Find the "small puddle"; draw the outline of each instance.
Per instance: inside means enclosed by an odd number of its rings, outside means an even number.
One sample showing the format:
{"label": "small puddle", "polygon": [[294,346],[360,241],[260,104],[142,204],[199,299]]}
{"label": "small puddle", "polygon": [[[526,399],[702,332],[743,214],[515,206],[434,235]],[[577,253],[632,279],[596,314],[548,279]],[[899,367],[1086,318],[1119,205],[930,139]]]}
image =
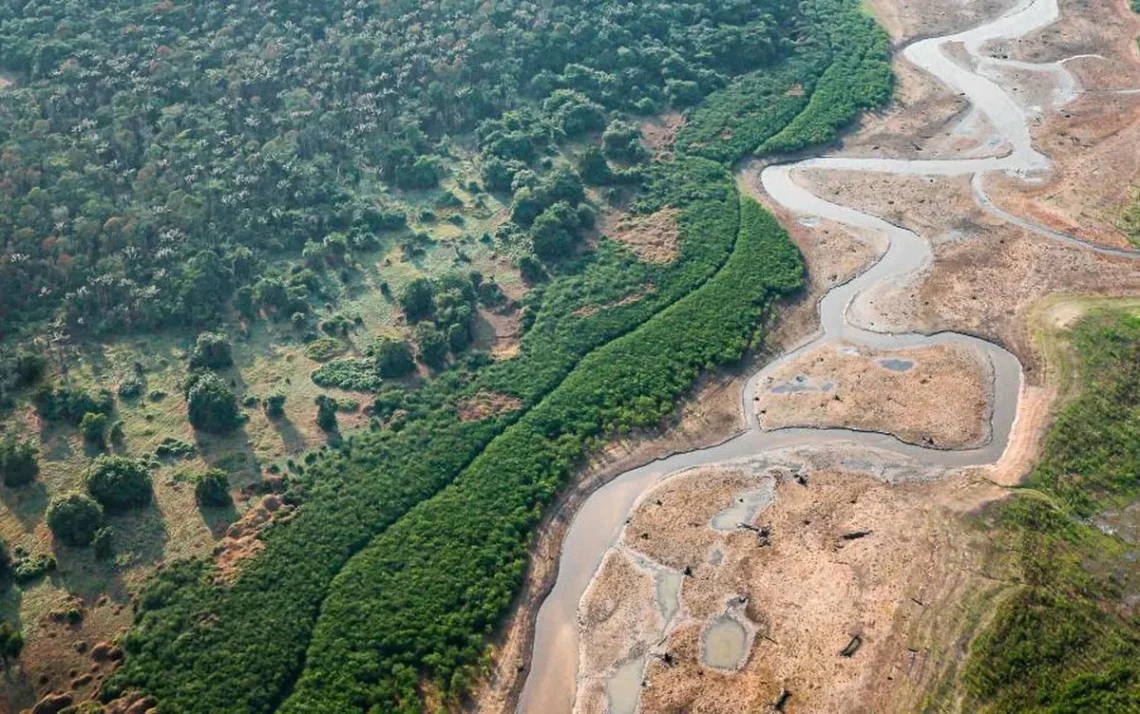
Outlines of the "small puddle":
{"label": "small puddle", "polygon": [[900,372],[908,371],[913,368],[915,362],[908,360],[891,358],[889,359],[883,359],[879,360],[879,364],[886,369],[893,371]]}
{"label": "small puddle", "polygon": [[746,653],[748,634],[744,626],[731,617],[723,616],[716,620],[704,631],[702,651],[702,662],[707,666],[724,670],[738,670],[743,663]]}
{"label": "small puddle", "polygon": [[758,513],[771,504],[774,494],[774,479],[767,478],[760,488],[742,493],[737,494],[732,505],[716,514],[711,521],[711,527],[717,531],[726,532],[735,530],[740,523],[751,523]]}
{"label": "small puddle", "polygon": [[658,606],[667,627],[679,608],[679,597],[684,577],[682,573],[671,569],[663,569],[656,575],[656,593]]}
{"label": "small puddle", "polygon": [[827,392],[833,389],[834,385],[831,381],[827,381],[817,386],[811,383],[805,376],[801,375],[789,382],[774,385],[769,388],[769,391],[774,394],[792,394],[808,392]]}
{"label": "small puddle", "polygon": [[631,659],[620,666],[617,670],[606,682],[606,692],[609,705],[608,714],[635,714],[639,700],[644,669],[646,661],[646,655]]}

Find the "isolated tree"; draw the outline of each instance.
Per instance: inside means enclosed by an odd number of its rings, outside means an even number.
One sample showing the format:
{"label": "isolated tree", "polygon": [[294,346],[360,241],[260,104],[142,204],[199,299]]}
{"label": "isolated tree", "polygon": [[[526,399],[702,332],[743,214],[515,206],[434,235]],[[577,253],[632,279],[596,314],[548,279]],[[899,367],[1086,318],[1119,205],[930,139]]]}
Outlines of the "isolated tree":
{"label": "isolated tree", "polygon": [[612,160],[633,163],[641,161],[647,157],[648,153],[640,141],[640,131],[636,126],[622,121],[615,121],[608,126],[603,135],[603,153]]}
{"label": "isolated tree", "polygon": [[213,468],[204,473],[197,476],[195,480],[195,499],[199,506],[206,507],[223,507],[231,504],[231,497],[229,491],[229,477],[227,472],[221,469]]}
{"label": "isolated tree", "polygon": [[234,431],[241,423],[236,397],[227,385],[214,372],[205,372],[194,376],[187,394],[189,421],[195,428],[208,433],[225,434]]}
{"label": "isolated tree", "polygon": [[284,404],[286,403],[287,395],[281,391],[276,391],[267,396],[265,402],[267,416],[274,419],[280,418],[284,416]]}
{"label": "isolated tree", "polygon": [[114,455],[105,455],[97,458],[88,473],[86,483],[89,494],[109,512],[115,512],[149,503],[152,496],[151,476],[144,463],[136,459]]}
{"label": "isolated tree", "polygon": [[105,437],[108,420],[107,414],[87,412],[83,417],[78,428],[85,442],[94,446],[101,448],[105,447]]}
{"label": "isolated tree", "polygon": [[315,401],[318,407],[316,420],[319,427],[324,431],[330,433],[336,432],[338,427],[337,422],[337,413],[338,405],[335,399],[324,395],[319,395]]}
{"label": "isolated tree", "polygon": [[225,336],[211,332],[203,332],[198,336],[194,347],[191,352],[189,363],[190,369],[211,369],[215,370],[222,369],[232,366],[233,360],[231,343]]}
{"label": "isolated tree", "polygon": [[17,487],[31,483],[39,472],[38,457],[38,451],[31,440],[17,441],[14,436],[10,435],[0,442],[0,476],[3,480],[4,485],[10,487]]}
{"label": "isolated tree", "polygon": [[58,540],[70,546],[81,547],[90,544],[103,522],[103,510],[99,503],[86,494],[74,492],[56,498],[51,501],[46,512],[46,520],[51,531]]}
{"label": "isolated tree", "polygon": [[20,655],[24,644],[24,640],[21,631],[8,622],[0,622],[0,659],[6,666]]}

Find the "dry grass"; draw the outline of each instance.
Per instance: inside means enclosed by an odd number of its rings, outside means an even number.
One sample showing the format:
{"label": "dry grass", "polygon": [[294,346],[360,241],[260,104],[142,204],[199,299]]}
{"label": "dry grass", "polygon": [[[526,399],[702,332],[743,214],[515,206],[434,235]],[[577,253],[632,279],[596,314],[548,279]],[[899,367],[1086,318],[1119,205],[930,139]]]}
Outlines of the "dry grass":
{"label": "dry grass", "polygon": [[680,211],[671,207],[666,207],[652,214],[644,215],[609,214],[603,218],[600,231],[610,238],[627,246],[642,260],[648,263],[669,263],[675,260],[678,254],[680,235],[680,227],[677,221]]}

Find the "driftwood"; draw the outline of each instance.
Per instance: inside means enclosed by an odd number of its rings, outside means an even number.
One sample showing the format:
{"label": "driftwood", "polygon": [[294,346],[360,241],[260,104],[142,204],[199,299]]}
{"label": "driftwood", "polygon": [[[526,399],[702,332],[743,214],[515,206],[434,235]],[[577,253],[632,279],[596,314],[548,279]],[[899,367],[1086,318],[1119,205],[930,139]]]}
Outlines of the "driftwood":
{"label": "driftwood", "polygon": [[797,472],[793,474],[793,478],[796,483],[806,488],[808,484],[808,477],[804,474]]}
{"label": "driftwood", "polygon": [[859,650],[863,642],[861,636],[857,635],[854,635],[844,649],[840,652],[840,656],[850,658]]}
{"label": "driftwood", "polygon": [[738,524],[738,527],[753,532],[758,536],[759,544],[762,547],[771,546],[771,526],[757,527],[743,522]]}
{"label": "driftwood", "polygon": [[792,695],[790,691],[786,687],[782,688],[779,696],[773,704],[773,711],[782,713],[786,711],[786,706]]}
{"label": "driftwood", "polygon": [[856,531],[843,534],[841,537],[843,540],[850,541],[860,539],[870,535],[874,532],[870,530],[864,531]]}

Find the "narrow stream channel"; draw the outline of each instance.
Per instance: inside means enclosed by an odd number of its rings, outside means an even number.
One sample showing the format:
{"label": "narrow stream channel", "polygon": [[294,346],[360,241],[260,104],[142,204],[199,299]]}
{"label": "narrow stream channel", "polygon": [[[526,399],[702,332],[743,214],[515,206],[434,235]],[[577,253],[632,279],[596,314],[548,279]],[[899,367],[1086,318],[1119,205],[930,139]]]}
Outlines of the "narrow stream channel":
{"label": "narrow stream channel", "polygon": [[[1134,252],[1095,246],[1017,218],[995,207],[984,194],[981,175],[998,171],[1025,178],[1042,175],[1050,169],[1048,159],[1033,148],[1029,128],[1030,117],[990,75],[1003,66],[1054,73],[1060,77],[1056,102],[1068,101],[1079,91],[1061,62],[1038,65],[986,57],[979,50],[987,41],[1019,38],[1052,23],[1059,15],[1057,0],[1025,0],[1002,17],[971,30],[916,42],[905,48],[904,57],[967,98],[991,122],[1002,141],[990,143],[1005,152],[985,158],[930,160],[824,157],[764,168],[759,179],[771,199],[806,218],[825,219],[886,234],[890,247],[871,269],[827,293],[819,303],[821,333],[814,339],[789,352],[751,376],[740,395],[748,429],[738,437],[714,447],[672,456],[623,473],[591,496],[579,510],[564,540],[556,583],[537,614],[532,661],[517,710],[523,714],[569,714],[574,705],[578,656],[577,613],[579,602],[609,547],[614,544],[638,497],[670,474],[693,467],[718,465],[780,448],[850,443],[883,449],[932,465],[950,467],[995,463],[1005,450],[1015,418],[1022,380],[1021,364],[1011,353],[989,342],[953,332],[933,334],[875,332],[851,324],[846,317],[851,302],[873,285],[909,281],[931,262],[931,245],[917,234],[854,209],[825,201],[794,182],[793,173],[800,169],[859,171],[901,175],[942,176],[973,175],[973,193],[982,209],[1044,236],[1115,254]],[[824,340],[838,339],[882,350],[947,344],[964,345],[983,351],[993,362],[994,376],[990,441],[978,449],[938,450],[906,444],[888,435],[840,429],[788,429],[760,432],[752,402],[758,386],[767,375]],[[636,662],[627,662],[620,673],[634,690],[619,686],[611,694],[612,708],[634,712],[642,674]],[[961,42],[978,67],[976,72],[953,62],[943,48]]]}

